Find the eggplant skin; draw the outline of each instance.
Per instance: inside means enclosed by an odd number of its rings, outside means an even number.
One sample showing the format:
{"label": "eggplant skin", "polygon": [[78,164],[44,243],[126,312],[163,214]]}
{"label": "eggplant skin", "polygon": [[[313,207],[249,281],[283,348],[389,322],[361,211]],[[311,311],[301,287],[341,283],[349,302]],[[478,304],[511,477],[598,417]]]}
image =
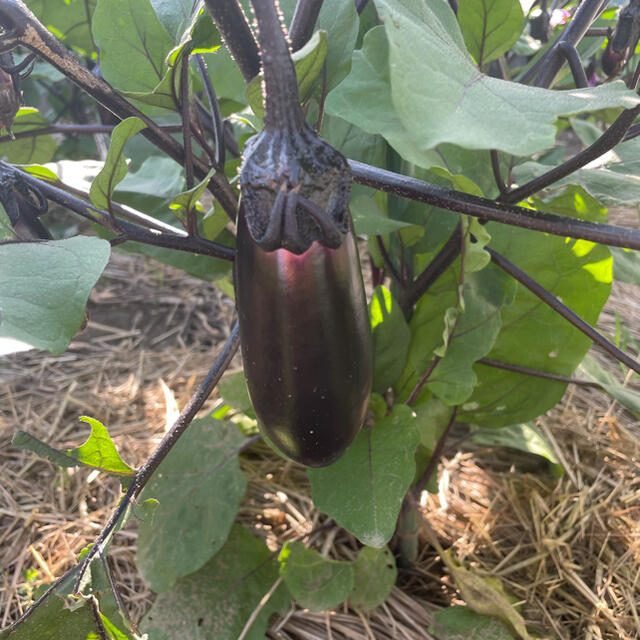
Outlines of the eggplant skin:
{"label": "eggplant skin", "polygon": [[244,370],[250,397],[261,428],[269,439],[288,457],[307,466],[318,467],[329,465],[341,455],[357,435],[364,419],[372,382],[372,353],[370,327],[358,255],[352,231],[347,233],[341,246],[333,250],[315,242],[304,253],[297,255],[283,248],[267,252],[259,247],[252,238],[241,205],[238,217],[235,267],[236,295]]}

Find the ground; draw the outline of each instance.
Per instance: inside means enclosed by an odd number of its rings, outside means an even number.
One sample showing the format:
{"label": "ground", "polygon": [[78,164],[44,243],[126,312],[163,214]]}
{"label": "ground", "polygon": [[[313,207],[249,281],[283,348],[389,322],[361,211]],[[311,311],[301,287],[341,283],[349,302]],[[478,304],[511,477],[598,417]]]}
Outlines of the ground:
{"label": "ground", "polygon": [[[609,397],[595,388],[569,385],[563,403],[539,420],[539,425],[568,471],[561,480],[552,477],[544,460],[502,449],[473,446],[468,440],[447,449],[439,470],[439,492],[422,503],[424,518],[417,562],[401,570],[398,582],[386,604],[365,615],[343,608],[332,614],[305,612],[293,606],[285,617],[271,621],[270,638],[395,638],[423,640],[434,608],[462,601],[428,538],[432,534],[478,575],[499,577],[510,594],[516,599],[532,633],[569,640],[584,638],[630,639],[640,637],[640,617],[635,604],[640,601],[640,423]],[[124,459],[135,466],[143,462],[210,366],[230,327],[234,304],[211,285],[137,256],[115,254],[90,299],[88,325],[64,355],[56,358],[34,351],[0,359],[0,629],[17,618],[29,603],[33,589],[56,578],[75,562],[79,551],[94,539],[118,499],[118,483],[83,470],[61,469],[10,446],[11,433],[21,428],[56,446],[73,447],[85,439],[89,428],[77,419],[85,413],[106,423]],[[250,482],[238,520],[275,546],[327,524],[305,542],[339,559],[354,559],[358,546],[354,538],[313,509],[305,470],[295,463],[284,464],[261,442],[246,453],[242,463]],[[114,571],[133,620],[139,619],[154,599],[134,568],[136,532],[134,523],[118,534],[111,550]],[[617,285],[598,326],[613,335],[617,314],[639,340],[637,322],[640,292],[630,285]],[[206,406],[210,408],[219,400],[214,392]],[[596,354],[613,371],[618,366]]]}

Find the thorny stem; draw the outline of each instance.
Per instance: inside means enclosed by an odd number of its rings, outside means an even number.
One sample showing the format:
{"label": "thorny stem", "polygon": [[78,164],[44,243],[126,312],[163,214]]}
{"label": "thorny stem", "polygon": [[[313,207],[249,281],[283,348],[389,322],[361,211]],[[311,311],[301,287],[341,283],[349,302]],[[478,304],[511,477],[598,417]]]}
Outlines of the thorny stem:
{"label": "thorny stem", "polygon": [[289,33],[292,49],[294,52],[300,49],[306,44],[313,34],[314,28],[324,0],[298,0],[291,23]]}
{"label": "thorny stem", "polygon": [[[27,173],[4,163],[0,163],[0,167],[8,168],[19,175],[29,186],[38,191],[46,198],[90,220],[118,233],[124,232],[126,239],[157,246],[209,256],[232,261],[236,252],[231,248],[197,237],[190,237],[166,224],[163,231],[146,228],[119,218],[117,223],[120,228],[114,228],[109,213],[96,208],[92,205],[54,185],[38,179]],[[137,216],[140,221],[149,225],[150,223],[146,216]],[[113,206],[114,213],[126,211]],[[129,216],[135,215],[127,211]],[[153,221],[158,226],[159,222]]]}
{"label": "thorny stem", "polygon": [[223,123],[219,105],[210,76],[209,76],[204,58],[200,53],[195,56],[209,105],[211,117],[211,123],[213,132],[215,148],[215,168],[220,171],[224,171],[225,159],[225,147]]}
{"label": "thorny stem", "polygon": [[215,23],[226,45],[239,67],[247,83],[260,72],[260,56],[256,41],[242,9],[237,0],[205,0],[205,4]]}
{"label": "thorny stem", "polygon": [[350,159],[349,164],[352,170],[355,182],[388,192],[396,195],[487,220],[562,236],[588,240],[599,243],[633,249],[640,249],[640,230],[590,222],[499,203],[473,195],[444,188],[423,181],[359,162]]}
{"label": "thorny stem", "polygon": [[[0,0],[0,22],[10,33],[9,37],[1,36],[0,41],[0,50],[5,51],[20,44],[28,48],[61,72],[90,95],[99,103],[118,117],[122,119],[132,116],[140,118],[148,126],[140,132],[155,145],[180,164],[184,164],[185,156],[183,147],[164,130],[120,95],[104,80],[95,76],[69,53],[53,34],[47,30],[21,0]],[[237,207],[237,198],[223,173],[216,173],[209,182],[209,188],[229,215],[234,218]],[[198,179],[203,179],[208,173],[209,167],[198,158],[194,158],[194,173]]]}
{"label": "thorny stem", "polygon": [[123,498],[80,565],[79,574],[75,581],[74,592],[78,591],[83,577],[92,559],[98,552],[102,553],[119,522],[124,515],[132,499],[138,496],[152,475],[187,428],[195,417],[229,365],[239,346],[239,330],[236,322],[218,357],[209,372],[178,417],[171,428],[165,435],[157,447],[138,470]]}
{"label": "thorny stem", "polygon": [[257,21],[265,92],[265,115],[264,124],[265,130],[283,131],[300,129],[305,121],[299,101],[296,73],[287,41],[283,32],[279,12],[272,0],[251,0]]}
{"label": "thorny stem", "polygon": [[640,362],[638,362],[622,351],[597,331],[533,279],[504,257],[488,247],[484,249],[490,254],[492,262],[501,268],[543,301],[555,311],[602,348],[635,372],[640,374]]}

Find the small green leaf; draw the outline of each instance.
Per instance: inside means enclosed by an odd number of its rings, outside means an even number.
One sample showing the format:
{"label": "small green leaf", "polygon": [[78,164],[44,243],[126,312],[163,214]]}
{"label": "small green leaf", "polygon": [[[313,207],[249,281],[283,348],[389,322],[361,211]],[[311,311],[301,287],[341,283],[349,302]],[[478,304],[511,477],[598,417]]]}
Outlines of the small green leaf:
{"label": "small green leaf", "polygon": [[76,236],[65,240],[7,244],[0,245],[0,337],[10,337],[27,343],[35,348],[49,350],[56,356],[65,350],[83,322],[86,302],[92,289],[107,263],[110,253],[110,244],[105,240],[84,236]]}
{"label": "small green leaf", "polygon": [[213,167],[201,182],[200,182],[191,189],[180,193],[172,199],[168,207],[173,210],[184,210],[183,218],[190,212],[195,210],[198,202],[215,172]]}
{"label": "small green leaf", "polygon": [[524,23],[524,14],[519,0],[460,0],[457,17],[468,50],[474,58],[480,68],[509,50],[515,44],[519,37]]}
{"label": "small green leaf", "polygon": [[[327,32],[319,29],[302,48],[292,54],[297,77],[299,97],[301,101],[305,100],[321,70],[328,50]],[[255,115],[264,119],[264,99],[262,89],[262,73],[252,79],[246,87],[246,97]]]}
{"label": "small green leaf", "polygon": [[108,209],[115,187],[127,174],[127,166],[124,154],[124,146],[133,136],[146,127],[145,123],[137,117],[130,117],[119,123],[113,130],[108,154],[103,168],[93,181],[90,190],[90,197],[93,204],[100,209]]}
{"label": "small green leaf", "polygon": [[227,542],[217,554],[195,573],[180,579],[170,591],[160,594],[140,624],[142,631],[155,640],[237,640],[252,613],[259,611],[244,640],[264,640],[268,622],[272,613],[285,611],[290,606],[290,599],[284,585],[279,586],[261,607],[261,601],[278,579],[278,568],[271,553],[262,540],[257,539],[241,526],[234,526]]}
{"label": "small green leaf", "polygon": [[345,600],[354,587],[354,571],[351,563],[335,561],[325,558],[317,552],[306,548],[302,543],[287,541],[284,546],[279,556],[280,568],[280,574],[296,602],[301,606],[312,611],[321,611],[335,608]]}
{"label": "small green leaf", "polygon": [[314,504],[360,540],[363,544],[378,548],[384,547],[392,537],[403,499],[414,477],[415,471],[414,453],[420,439],[412,410],[404,405],[396,405],[390,415],[372,427],[364,427],[348,450],[338,461],[327,467],[306,470],[311,481]]}
{"label": "small green leaf", "polygon": [[369,313],[371,322],[374,359],[374,368],[373,391],[383,392],[393,386],[402,373],[404,366],[411,336],[410,331],[402,311],[392,296],[391,292],[383,286],[378,286],[374,291],[369,308]]}
{"label": "small green leaf", "polygon": [[248,414],[252,414],[251,417],[255,417],[248,391],[245,378],[243,371],[238,371],[234,373],[225,375],[221,380],[218,386],[218,391],[226,403],[238,411]]}
{"label": "small green leaf", "polygon": [[434,623],[429,627],[429,632],[441,640],[515,640],[508,627],[499,619],[474,612],[470,607],[456,605],[434,612]]}
{"label": "small green leaf", "polygon": [[159,501],[152,522],[142,522],[139,528],[137,558],[137,565],[145,579],[155,592],[164,592],[171,588],[178,579],[201,568],[225,543],[246,488],[246,479],[239,468],[237,454],[245,439],[234,424],[208,418],[195,420],[162,462],[142,493],[141,499],[154,498]]}
{"label": "small green leaf", "polygon": [[397,573],[395,558],[388,548],[377,549],[370,547],[363,547],[359,552],[356,560],[353,565],[354,573],[354,588],[349,596],[349,600],[352,607],[361,611],[366,611],[374,608],[383,603],[389,595],[396,581]]}

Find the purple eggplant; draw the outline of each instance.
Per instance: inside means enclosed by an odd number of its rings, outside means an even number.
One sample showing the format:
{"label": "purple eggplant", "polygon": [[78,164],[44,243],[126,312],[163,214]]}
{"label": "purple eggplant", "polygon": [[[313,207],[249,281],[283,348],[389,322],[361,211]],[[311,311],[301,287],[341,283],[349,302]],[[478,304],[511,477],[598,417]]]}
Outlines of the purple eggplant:
{"label": "purple eggplant", "polygon": [[245,376],[253,406],[264,434],[286,455],[308,466],[325,466],[336,460],[353,440],[363,422],[372,381],[371,336],[359,260],[348,209],[351,176],[345,157],[325,142],[305,122],[298,100],[295,72],[276,10],[271,0],[252,0],[258,24],[266,93],[265,129],[247,143],[240,175],[241,203],[238,216],[235,284]]}

